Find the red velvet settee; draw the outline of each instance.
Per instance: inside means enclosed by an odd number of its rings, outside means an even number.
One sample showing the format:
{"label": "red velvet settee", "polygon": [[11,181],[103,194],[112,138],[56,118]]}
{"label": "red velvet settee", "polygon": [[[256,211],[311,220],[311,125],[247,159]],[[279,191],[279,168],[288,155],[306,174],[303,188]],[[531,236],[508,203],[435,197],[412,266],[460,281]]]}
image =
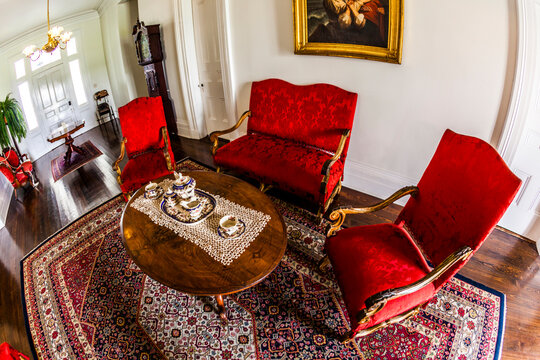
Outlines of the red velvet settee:
{"label": "red velvet settee", "polygon": [[[216,131],[209,135],[213,143],[212,152],[216,167],[229,169],[257,180],[261,183],[261,191],[271,186],[296,194],[319,205],[319,217],[325,212],[333,199],[340,191],[342,178],[356,106],[357,94],[349,92],[329,84],[295,85],[279,79],[269,79],[252,83],[249,110],[245,112],[234,127],[223,131]],[[247,134],[225,145],[218,149],[218,136],[235,131],[248,116]]]}

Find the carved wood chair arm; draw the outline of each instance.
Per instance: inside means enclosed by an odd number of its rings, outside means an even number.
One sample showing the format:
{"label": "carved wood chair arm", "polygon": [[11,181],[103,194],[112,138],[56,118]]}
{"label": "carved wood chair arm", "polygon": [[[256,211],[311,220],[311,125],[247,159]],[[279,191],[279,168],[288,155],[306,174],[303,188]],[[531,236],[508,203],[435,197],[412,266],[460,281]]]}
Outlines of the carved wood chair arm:
{"label": "carved wood chair arm", "polygon": [[210,140],[212,143],[211,152],[213,156],[214,156],[218,147],[218,137],[222,135],[230,133],[236,130],[242,123],[247,117],[251,116],[251,111],[247,110],[241,116],[237,122],[234,126],[228,129],[220,131],[216,131],[212,132],[209,136]]}
{"label": "carved wood chair arm", "polygon": [[121,162],[125,155],[125,144],[127,143],[127,139],[125,136],[122,140],[121,144],[120,155],[116,161],[114,163],[112,167],[117,173],[118,175],[118,179],[122,178],[121,177],[121,170],[119,166],[120,161]]}
{"label": "carved wood chair arm", "polygon": [[365,302],[366,308],[361,311],[357,314],[357,319],[361,322],[365,322],[368,318],[382,309],[389,300],[395,299],[415,292],[436,280],[454,265],[460,261],[465,261],[473,254],[473,250],[468,246],[463,246],[450,255],[429,273],[418,281],[402,287],[385,290],[369,297]]}
{"label": "carved wood chair arm", "polygon": [[349,136],[352,130],[348,129],[343,131],[338,147],[333,157],[325,161],[322,168],[321,175],[325,175],[326,181],[329,176],[331,166],[340,158],[345,146],[346,141]]}
{"label": "carved wood chair arm", "polygon": [[166,127],[162,127],[161,129],[161,133],[164,141],[164,148],[163,150],[164,156],[166,160],[167,166],[169,171],[174,171],[175,169],[175,164],[172,164],[171,157],[168,150],[169,149],[168,132]]}
{"label": "carved wood chair arm", "polygon": [[374,212],[382,209],[388,206],[397,200],[407,195],[415,196],[419,189],[415,186],[407,186],[397,191],[386,199],[374,205],[366,207],[358,208],[340,208],[335,210],[330,214],[329,218],[332,222],[331,226],[327,233],[328,237],[335,235],[337,231],[341,228],[347,214],[362,214]]}

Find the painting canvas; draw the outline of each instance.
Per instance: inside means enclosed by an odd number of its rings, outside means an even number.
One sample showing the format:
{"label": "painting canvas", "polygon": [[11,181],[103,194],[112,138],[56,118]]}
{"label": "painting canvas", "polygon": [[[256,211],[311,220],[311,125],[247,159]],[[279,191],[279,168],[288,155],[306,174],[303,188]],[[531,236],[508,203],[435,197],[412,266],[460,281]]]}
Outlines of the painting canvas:
{"label": "painting canvas", "polygon": [[403,22],[403,0],[293,0],[293,6],[295,25],[295,53],[355,57],[397,63],[401,63],[401,57]]}

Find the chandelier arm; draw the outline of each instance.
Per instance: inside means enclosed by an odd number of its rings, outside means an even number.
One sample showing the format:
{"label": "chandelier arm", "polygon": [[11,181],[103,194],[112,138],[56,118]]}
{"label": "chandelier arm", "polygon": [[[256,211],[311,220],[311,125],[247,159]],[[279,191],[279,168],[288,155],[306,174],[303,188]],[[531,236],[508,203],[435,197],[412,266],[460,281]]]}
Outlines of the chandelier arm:
{"label": "chandelier arm", "polygon": [[23,51],[24,55],[29,58],[33,61],[36,61],[40,56],[42,52],[51,53],[58,47],[62,50],[66,50],[67,43],[71,37],[71,32],[64,32],[63,27],[59,26],[55,26],[51,31],[50,22],[50,11],[49,7],[50,3],[50,0],[47,0],[47,24],[48,28],[47,37],[47,43],[40,48],[33,46],[31,50],[29,46]]}

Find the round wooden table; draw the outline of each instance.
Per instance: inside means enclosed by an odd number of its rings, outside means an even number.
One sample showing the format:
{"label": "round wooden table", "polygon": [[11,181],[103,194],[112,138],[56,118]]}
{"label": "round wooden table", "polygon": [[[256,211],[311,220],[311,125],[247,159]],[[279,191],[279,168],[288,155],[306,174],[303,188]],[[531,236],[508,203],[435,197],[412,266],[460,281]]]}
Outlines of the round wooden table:
{"label": "round wooden table", "polygon": [[[190,241],[179,236],[167,228],[156,224],[146,215],[130,206],[132,202],[144,193],[144,188],[139,189],[128,202],[122,215],[121,228],[124,245],[129,255],[145,274],[166,286],[182,292],[194,295],[214,296],[217,302],[219,315],[223,321],[227,321],[223,299],[223,295],[239,292],[258,283],[273,271],[283,257],[287,243],[286,228],[282,217],[270,199],[255,187],[235,177],[208,171],[192,171],[183,173],[190,176],[196,180],[198,188],[213,194],[218,195],[245,207],[260,211],[271,216],[271,220],[266,225],[264,229],[242,254],[230,264],[226,266],[215,260],[202,249]],[[166,178],[175,179],[172,174],[154,181],[159,182]]]}

